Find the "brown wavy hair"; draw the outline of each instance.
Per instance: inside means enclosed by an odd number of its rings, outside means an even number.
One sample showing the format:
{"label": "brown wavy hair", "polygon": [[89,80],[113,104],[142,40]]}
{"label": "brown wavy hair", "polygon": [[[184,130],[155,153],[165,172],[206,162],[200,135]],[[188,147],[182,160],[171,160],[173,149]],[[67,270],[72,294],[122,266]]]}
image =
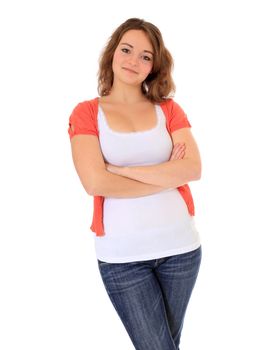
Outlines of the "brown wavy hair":
{"label": "brown wavy hair", "polygon": [[120,25],[112,34],[102,52],[99,59],[98,82],[98,92],[100,96],[109,95],[113,82],[114,75],[112,68],[112,64],[114,53],[123,35],[130,30],[141,30],[146,34],[152,45],[155,53],[153,63],[153,67],[151,72],[142,84],[141,87],[143,93],[147,99],[153,102],[161,102],[174,96],[175,90],[175,85],[171,75],[174,65],[172,56],[165,46],[163,40],[160,30],[153,24],[142,19],[136,18],[130,18]]}

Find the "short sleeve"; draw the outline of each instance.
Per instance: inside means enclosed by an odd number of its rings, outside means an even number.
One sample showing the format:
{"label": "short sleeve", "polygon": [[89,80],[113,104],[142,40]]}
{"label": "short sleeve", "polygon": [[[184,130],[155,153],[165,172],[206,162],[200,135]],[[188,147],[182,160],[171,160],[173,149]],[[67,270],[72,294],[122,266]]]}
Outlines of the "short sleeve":
{"label": "short sleeve", "polygon": [[90,106],[90,105],[89,101],[85,101],[78,103],[74,109],[73,110],[69,118],[69,123],[68,132],[70,139],[75,135],[81,134],[94,135],[98,136],[98,132],[97,127],[95,120],[96,118],[96,114],[95,116],[93,110]]}
{"label": "short sleeve", "polygon": [[171,114],[170,123],[170,131],[173,132],[178,129],[187,127],[191,128],[191,125],[186,114],[182,108],[177,102],[173,101],[172,102]]}

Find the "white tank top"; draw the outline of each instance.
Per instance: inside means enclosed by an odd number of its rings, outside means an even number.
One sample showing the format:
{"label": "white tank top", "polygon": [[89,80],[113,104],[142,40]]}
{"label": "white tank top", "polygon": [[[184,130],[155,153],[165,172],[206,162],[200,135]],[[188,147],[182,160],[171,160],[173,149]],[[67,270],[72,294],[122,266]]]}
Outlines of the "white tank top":
{"label": "white tank top", "polygon": [[[94,235],[96,256],[99,260],[112,263],[116,263],[137,261],[155,259],[182,253],[197,249],[200,245],[200,240],[198,232],[195,226],[194,217],[189,214],[186,203],[176,187],[150,195],[133,198],[122,198],[104,197],[103,216],[105,235],[101,236]],[[118,132],[111,129],[108,124],[103,111],[99,105],[98,112],[99,139],[101,148],[105,161],[117,166],[137,166],[158,164],[169,160],[172,150],[172,140],[166,128],[166,119],[163,111],[159,105],[155,104],[157,119],[157,125],[152,129],[135,132]]]}

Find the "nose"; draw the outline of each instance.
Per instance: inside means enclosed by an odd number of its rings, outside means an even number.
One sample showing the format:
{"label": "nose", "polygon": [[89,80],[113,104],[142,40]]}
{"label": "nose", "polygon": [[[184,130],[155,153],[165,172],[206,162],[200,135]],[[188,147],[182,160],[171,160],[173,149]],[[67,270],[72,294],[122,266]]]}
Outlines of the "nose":
{"label": "nose", "polygon": [[134,55],[132,54],[129,59],[129,63],[131,63],[131,65],[137,65],[138,59],[137,55]]}

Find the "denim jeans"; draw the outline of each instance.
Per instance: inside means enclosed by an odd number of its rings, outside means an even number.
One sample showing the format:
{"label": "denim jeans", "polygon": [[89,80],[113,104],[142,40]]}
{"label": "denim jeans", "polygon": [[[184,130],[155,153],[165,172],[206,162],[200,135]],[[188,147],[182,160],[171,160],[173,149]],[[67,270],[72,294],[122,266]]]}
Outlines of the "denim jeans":
{"label": "denim jeans", "polygon": [[97,259],[100,273],[107,293],[133,344],[136,350],[179,350],[180,339],[186,310],[197,278],[201,261],[202,251],[201,246],[198,249],[185,253],[157,259],[124,263],[110,263],[101,261]]}

